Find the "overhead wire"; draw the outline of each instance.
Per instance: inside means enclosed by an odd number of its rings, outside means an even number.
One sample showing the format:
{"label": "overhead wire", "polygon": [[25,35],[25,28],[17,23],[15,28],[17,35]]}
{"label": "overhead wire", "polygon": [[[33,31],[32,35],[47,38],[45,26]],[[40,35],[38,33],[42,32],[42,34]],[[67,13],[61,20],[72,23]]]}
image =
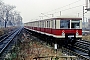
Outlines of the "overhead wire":
{"label": "overhead wire", "polygon": [[53,14],[57,13],[61,11],[65,11],[68,10],[79,7],[85,5],[83,4],[81,5],[80,5],[72,7],[62,10],[61,10],[57,12],[51,13]]}
{"label": "overhead wire", "polygon": [[71,3],[61,7],[55,9],[44,13],[42,14],[45,14],[56,10],[61,9],[65,7],[69,6],[78,2],[82,0],[78,0],[76,1]]}
{"label": "overhead wire", "polygon": [[[43,14],[48,15],[49,12],[55,11],[66,7],[76,3],[82,0],[78,0],[76,1],[71,3],[61,7],[53,10],[46,12],[40,14]],[[68,10],[79,7],[85,5],[83,4],[81,5],[72,7],[65,9],[61,10],[57,12],[51,13],[53,14],[57,13],[61,11],[65,11]]]}
{"label": "overhead wire", "polygon": [[[65,11],[76,8],[84,5],[83,3],[82,5],[80,5],[72,7],[65,9],[61,10],[57,12],[51,13],[53,14],[57,13],[61,11]],[[49,15],[48,14],[41,13],[45,16]],[[50,18],[49,16],[47,17]]]}

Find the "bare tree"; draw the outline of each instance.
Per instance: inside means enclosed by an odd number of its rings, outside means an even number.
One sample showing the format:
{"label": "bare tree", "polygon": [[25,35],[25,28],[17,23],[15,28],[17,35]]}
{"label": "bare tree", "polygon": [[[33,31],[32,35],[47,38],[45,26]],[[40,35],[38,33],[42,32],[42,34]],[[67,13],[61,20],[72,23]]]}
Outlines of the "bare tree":
{"label": "bare tree", "polygon": [[12,12],[11,12],[9,16],[11,17],[9,18],[13,25],[16,26],[20,26],[22,23],[22,17],[21,17],[19,12],[16,11]]}
{"label": "bare tree", "polygon": [[7,21],[8,21],[10,16],[9,15],[11,14],[9,14],[11,10],[12,10],[16,7],[15,6],[11,6],[7,5],[5,7],[4,13],[5,11],[5,18],[4,16],[5,20],[4,19],[5,23],[5,27],[6,29]]}
{"label": "bare tree", "polygon": [[8,22],[8,25],[14,26],[15,25],[20,25],[20,24],[22,21],[22,17],[19,15],[21,14],[15,11],[14,12],[14,8],[17,8],[14,6],[7,5],[1,1],[0,2],[0,22],[1,24],[0,25],[5,27],[6,29],[7,25]]}

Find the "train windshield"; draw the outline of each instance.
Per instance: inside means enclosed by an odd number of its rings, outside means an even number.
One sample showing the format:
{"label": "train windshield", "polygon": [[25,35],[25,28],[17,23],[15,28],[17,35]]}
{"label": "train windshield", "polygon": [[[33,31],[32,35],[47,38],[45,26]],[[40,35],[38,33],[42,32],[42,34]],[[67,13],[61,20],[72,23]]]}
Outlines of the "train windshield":
{"label": "train windshield", "polygon": [[76,29],[80,28],[80,20],[72,20],[71,23],[71,28],[75,28]]}
{"label": "train windshield", "polygon": [[70,20],[60,20],[60,28],[68,28],[66,29],[70,28]]}

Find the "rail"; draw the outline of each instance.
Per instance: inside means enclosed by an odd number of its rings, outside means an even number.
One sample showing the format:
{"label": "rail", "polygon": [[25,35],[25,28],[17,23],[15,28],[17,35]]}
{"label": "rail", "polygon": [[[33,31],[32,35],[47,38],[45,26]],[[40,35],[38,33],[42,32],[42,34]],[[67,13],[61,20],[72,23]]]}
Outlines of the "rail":
{"label": "rail", "polygon": [[23,27],[21,27],[13,31],[7,35],[3,37],[0,41],[0,57],[4,51],[8,46],[12,40],[13,40],[15,36],[19,34]]}

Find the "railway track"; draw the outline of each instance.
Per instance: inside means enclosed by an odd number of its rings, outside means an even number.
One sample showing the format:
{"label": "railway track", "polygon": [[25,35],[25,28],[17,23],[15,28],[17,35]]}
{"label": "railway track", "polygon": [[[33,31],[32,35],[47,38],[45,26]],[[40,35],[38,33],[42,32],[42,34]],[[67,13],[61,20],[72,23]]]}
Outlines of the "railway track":
{"label": "railway track", "polygon": [[21,31],[23,27],[21,27],[11,32],[8,32],[10,33],[3,35],[5,36],[0,37],[0,57],[2,57],[3,53],[7,52],[5,50],[9,49],[11,44],[13,40]]}
{"label": "railway track", "polygon": [[81,40],[77,40],[77,41],[74,46],[79,47],[76,49],[78,49],[83,52],[86,53],[89,57],[90,55],[90,42],[89,41]]}
{"label": "railway track", "polygon": [[64,47],[62,47],[63,52],[62,50],[62,52],[65,54],[72,56],[75,55],[73,56],[77,56],[77,60],[90,60],[90,57],[88,56],[82,55],[83,52],[81,52],[77,50],[72,48],[72,49]]}
{"label": "railway track", "polygon": [[71,54],[79,57],[83,59],[84,60],[90,60],[90,42],[83,40],[77,40],[77,42],[72,46],[73,45],[69,44],[68,45],[63,47],[62,49],[68,51],[66,52],[73,53]]}

